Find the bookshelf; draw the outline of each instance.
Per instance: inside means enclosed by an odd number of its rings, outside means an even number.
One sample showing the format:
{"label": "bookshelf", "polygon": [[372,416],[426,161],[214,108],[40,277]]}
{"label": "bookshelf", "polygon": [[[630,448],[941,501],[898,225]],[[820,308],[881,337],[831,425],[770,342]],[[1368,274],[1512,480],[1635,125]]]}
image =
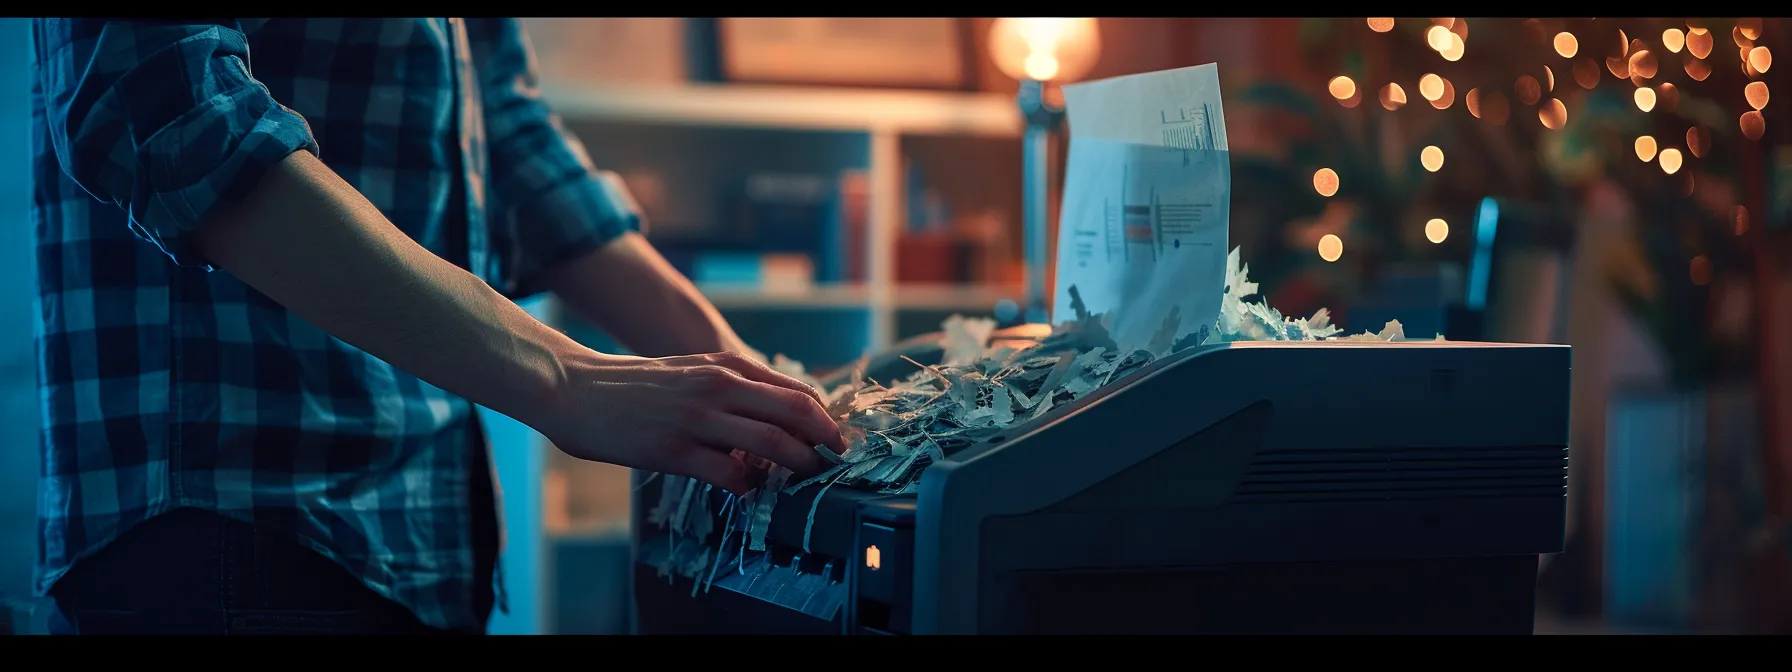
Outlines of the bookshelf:
{"label": "bookshelf", "polygon": [[705,288],[705,293],[723,310],[764,310],[862,308],[868,310],[870,350],[884,349],[897,339],[896,313],[903,310],[985,311],[1002,299],[1019,299],[1019,288],[982,286],[898,286],[895,271],[898,233],[906,217],[907,170],[901,140],[906,136],[1018,138],[1024,125],[1012,98],[1000,94],[725,84],[543,86],[543,98],[567,122],[708,129],[721,128],[854,133],[863,137],[868,146],[869,210],[865,283],[842,286],[820,286],[794,293]]}

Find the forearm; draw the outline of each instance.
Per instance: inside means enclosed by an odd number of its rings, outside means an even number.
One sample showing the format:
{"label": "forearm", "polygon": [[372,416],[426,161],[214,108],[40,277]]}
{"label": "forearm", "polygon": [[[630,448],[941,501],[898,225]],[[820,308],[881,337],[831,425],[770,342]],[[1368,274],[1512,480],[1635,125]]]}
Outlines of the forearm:
{"label": "forearm", "polygon": [[196,233],[197,248],[213,263],[325,331],[432,384],[525,422],[565,378],[563,357],[583,348],[535,319],[474,276],[422,248],[384,218],[374,206],[309,153],[301,150],[274,167],[243,201],[207,220]]}
{"label": "forearm", "polygon": [[746,348],[714,306],[640,235],[628,232],[603,247],[546,270],[544,283],[573,311],[606,332],[631,351],[644,356],[663,356],[730,351],[740,352]]}

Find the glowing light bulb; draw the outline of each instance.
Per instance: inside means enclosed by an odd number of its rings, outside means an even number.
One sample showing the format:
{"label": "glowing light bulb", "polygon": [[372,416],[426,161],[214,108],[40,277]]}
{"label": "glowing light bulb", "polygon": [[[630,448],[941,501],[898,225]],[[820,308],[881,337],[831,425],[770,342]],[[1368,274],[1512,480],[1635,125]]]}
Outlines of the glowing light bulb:
{"label": "glowing light bulb", "polygon": [[1073,81],[1086,75],[1099,59],[1100,37],[1096,18],[998,18],[991,25],[989,36],[989,50],[991,58],[1002,72],[1011,78],[1062,82]]}
{"label": "glowing light bulb", "polygon": [[1656,140],[1651,136],[1645,135],[1637,138],[1634,144],[1636,154],[1639,159],[1644,162],[1648,162],[1654,158],[1658,149]]}

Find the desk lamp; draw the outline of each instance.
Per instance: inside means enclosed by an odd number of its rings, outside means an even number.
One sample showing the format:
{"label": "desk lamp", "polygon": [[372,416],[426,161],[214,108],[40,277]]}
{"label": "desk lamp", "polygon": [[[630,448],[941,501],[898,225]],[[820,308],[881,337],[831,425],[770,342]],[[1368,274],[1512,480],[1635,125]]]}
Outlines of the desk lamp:
{"label": "desk lamp", "polygon": [[1100,41],[1095,18],[999,18],[990,26],[989,45],[992,60],[1003,73],[1020,81],[1018,102],[1026,124],[1023,139],[1023,234],[1026,276],[1024,315],[1027,323],[1048,323],[1046,274],[1049,261],[1047,219],[1048,139],[1065,117],[1061,96],[1047,90],[1050,84],[1074,81],[1088,73],[1099,59]]}

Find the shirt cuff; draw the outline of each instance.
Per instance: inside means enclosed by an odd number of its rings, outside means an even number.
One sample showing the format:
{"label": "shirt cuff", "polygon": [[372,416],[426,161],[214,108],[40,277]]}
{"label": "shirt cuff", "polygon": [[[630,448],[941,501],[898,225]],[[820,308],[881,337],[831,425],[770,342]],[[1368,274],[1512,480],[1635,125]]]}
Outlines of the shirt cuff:
{"label": "shirt cuff", "polygon": [[316,154],[320,151],[305,119],[296,112],[279,104],[257,83],[214,98],[182,116],[150,137],[143,147],[152,193],[130,224],[137,234],[155,244],[178,265],[212,270],[212,266],[195,247],[189,235],[216,209],[240,201],[257,185],[269,170],[295,152],[304,149]]}
{"label": "shirt cuff", "polygon": [[521,232],[517,253],[509,275],[516,280],[511,295],[518,297],[527,296],[546,289],[540,285],[540,274],[548,269],[602,247],[626,233],[644,231],[647,225],[640,207],[619,175],[610,171],[589,171],[584,176],[568,181],[521,204],[512,211],[513,223]]}

